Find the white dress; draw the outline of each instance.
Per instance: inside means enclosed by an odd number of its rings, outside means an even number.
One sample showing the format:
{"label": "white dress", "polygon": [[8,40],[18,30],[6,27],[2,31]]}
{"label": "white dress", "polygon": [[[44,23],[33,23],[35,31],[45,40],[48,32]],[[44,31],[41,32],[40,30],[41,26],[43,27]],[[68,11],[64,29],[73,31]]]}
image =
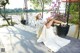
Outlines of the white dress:
{"label": "white dress", "polygon": [[39,38],[38,38],[37,42],[43,42],[45,46],[52,50],[52,51],[56,52],[61,48],[65,46],[70,43],[70,40],[63,38],[60,37],[56,35],[55,34],[53,31],[53,27],[47,28],[46,27],[45,25],[44,25],[41,33]]}
{"label": "white dress", "polygon": [[44,24],[43,25],[43,20],[37,20],[36,23],[36,32],[38,39],[40,35],[41,34],[42,28]]}

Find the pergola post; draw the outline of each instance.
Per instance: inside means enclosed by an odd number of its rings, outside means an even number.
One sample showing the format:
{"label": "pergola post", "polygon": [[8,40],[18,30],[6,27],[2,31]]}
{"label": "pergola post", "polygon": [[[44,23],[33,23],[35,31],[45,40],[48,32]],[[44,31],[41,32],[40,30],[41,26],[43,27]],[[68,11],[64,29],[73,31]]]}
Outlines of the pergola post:
{"label": "pergola post", "polygon": [[[63,0],[61,1],[66,2],[67,5],[67,1],[69,3],[67,13],[67,26],[68,24],[69,17],[70,11],[70,3],[74,3],[72,2],[77,3],[75,2],[79,3],[79,23],[78,21],[79,26],[77,39],[79,38],[80,34],[80,0]],[[66,11],[66,10],[65,9],[65,11]]]}
{"label": "pergola post", "polygon": [[[65,6],[65,17],[66,17],[66,14],[67,12],[66,12],[66,9],[67,9],[67,2],[66,2],[66,6]],[[66,0],[67,1],[67,0]]]}
{"label": "pergola post", "polygon": [[79,26],[79,27],[77,39],[79,38],[80,32],[80,1],[79,4],[79,24],[78,22]]}
{"label": "pergola post", "polygon": [[43,18],[44,6],[44,0],[42,0],[42,18]]}
{"label": "pergola post", "polygon": [[67,26],[68,24],[69,19],[70,9],[70,4],[71,6],[70,1],[68,5],[67,17]]}

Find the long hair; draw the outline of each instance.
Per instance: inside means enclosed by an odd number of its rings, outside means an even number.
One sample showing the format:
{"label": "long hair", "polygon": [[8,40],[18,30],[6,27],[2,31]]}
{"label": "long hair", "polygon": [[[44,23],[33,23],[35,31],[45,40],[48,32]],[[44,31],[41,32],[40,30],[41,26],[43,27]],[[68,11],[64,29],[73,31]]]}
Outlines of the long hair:
{"label": "long hair", "polygon": [[35,20],[39,20],[39,15],[41,15],[41,13],[38,13],[35,18],[37,19]]}

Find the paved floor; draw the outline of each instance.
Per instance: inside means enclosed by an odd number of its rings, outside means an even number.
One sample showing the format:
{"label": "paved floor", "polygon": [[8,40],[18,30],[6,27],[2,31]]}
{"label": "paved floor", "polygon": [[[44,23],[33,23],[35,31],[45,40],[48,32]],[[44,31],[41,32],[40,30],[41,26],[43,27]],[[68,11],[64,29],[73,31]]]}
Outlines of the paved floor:
{"label": "paved floor", "polygon": [[[0,48],[5,48],[5,53],[51,53],[48,51],[48,47],[47,49],[43,44],[39,43],[37,43],[37,37],[36,39],[35,29],[30,27],[30,26],[16,25],[13,27],[12,26],[0,28],[0,38],[1,46],[0,44],[1,47]],[[0,51],[0,53],[1,53],[1,52]]]}
{"label": "paved floor", "polygon": [[[36,31],[35,27],[30,26],[18,25],[14,25],[16,26],[12,26],[0,28],[0,51],[1,49],[0,53],[3,52],[6,53],[51,53],[47,47],[46,47],[41,43],[37,43],[37,37],[36,39],[35,29]],[[72,38],[66,37],[66,38],[71,40],[71,43],[68,45],[62,48],[57,52],[55,53],[80,53],[80,40],[79,40]],[[5,48],[5,52],[4,52],[4,48]]]}
{"label": "paved floor", "polygon": [[68,37],[65,38],[71,40],[71,42],[67,45],[62,48],[57,52],[55,53],[80,53],[80,40],[74,38]]}

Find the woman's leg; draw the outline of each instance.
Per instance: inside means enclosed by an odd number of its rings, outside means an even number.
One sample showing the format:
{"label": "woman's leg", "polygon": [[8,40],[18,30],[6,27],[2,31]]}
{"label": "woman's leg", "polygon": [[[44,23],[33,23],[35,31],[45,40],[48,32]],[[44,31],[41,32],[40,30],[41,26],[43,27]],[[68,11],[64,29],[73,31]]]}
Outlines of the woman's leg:
{"label": "woman's leg", "polygon": [[53,24],[53,20],[50,20],[50,21],[46,23],[46,27],[48,28]]}
{"label": "woman's leg", "polygon": [[54,23],[60,24],[64,23],[64,22],[53,19],[54,21]]}

